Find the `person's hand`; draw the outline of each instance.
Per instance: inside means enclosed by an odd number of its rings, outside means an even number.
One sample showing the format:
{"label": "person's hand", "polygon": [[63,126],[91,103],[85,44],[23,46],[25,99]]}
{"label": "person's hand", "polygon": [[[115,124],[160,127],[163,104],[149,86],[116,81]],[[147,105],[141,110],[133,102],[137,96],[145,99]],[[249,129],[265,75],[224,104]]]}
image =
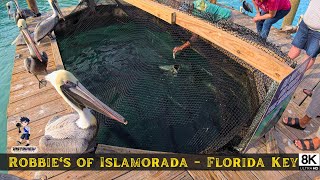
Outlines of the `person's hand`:
{"label": "person's hand", "polygon": [[180,46],[178,46],[173,49],[173,53],[176,54],[178,52],[183,50],[184,49]]}
{"label": "person's hand", "polygon": [[254,24],[255,23],[261,20],[258,19],[260,18],[256,16],[255,16],[253,19]]}

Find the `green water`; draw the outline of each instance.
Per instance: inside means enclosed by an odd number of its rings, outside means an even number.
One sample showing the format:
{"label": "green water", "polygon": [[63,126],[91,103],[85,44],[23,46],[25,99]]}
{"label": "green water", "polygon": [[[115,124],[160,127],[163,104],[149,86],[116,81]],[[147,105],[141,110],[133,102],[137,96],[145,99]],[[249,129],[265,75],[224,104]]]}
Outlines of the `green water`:
{"label": "green water", "polygon": [[[209,62],[194,51],[190,49],[178,55],[176,61],[172,57],[172,48],[182,43],[165,32],[148,29],[142,25],[137,25],[133,23],[115,23],[105,27],[81,33],[72,37],[58,39],[59,46],[65,67],[75,75],[86,88],[101,100],[126,118],[129,123],[125,126],[108,119],[100,114],[95,114],[100,123],[100,129],[97,138],[97,142],[111,145],[151,150],[187,153],[198,153],[214,141],[219,145],[226,142],[219,142],[227,134],[233,135],[232,130],[242,123],[248,121],[252,115],[252,102],[248,88],[248,80],[244,69],[239,69],[240,74],[231,74],[214,63]],[[222,57],[226,58],[220,54],[216,58]],[[227,65],[231,65],[227,62],[223,62]]]}

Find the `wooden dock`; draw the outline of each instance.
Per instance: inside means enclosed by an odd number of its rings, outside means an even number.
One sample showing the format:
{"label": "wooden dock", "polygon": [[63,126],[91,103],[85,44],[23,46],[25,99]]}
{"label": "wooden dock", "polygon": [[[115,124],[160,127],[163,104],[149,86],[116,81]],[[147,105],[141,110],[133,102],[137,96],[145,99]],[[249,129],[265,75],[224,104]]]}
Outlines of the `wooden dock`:
{"label": "wooden dock", "polygon": [[[11,147],[15,145],[19,137],[18,131],[15,125],[21,116],[26,116],[30,118],[31,135],[30,139],[31,145],[37,146],[39,139],[44,133],[44,128],[50,118],[59,115],[63,115],[72,112],[72,110],[57,93],[49,82],[46,87],[39,89],[37,81],[33,75],[26,72],[23,66],[23,61],[28,55],[28,50],[26,46],[20,46],[16,48],[16,53],[21,56],[15,60],[10,91],[10,98],[7,113],[8,117],[7,134],[7,150],[10,154]],[[156,179],[243,179],[252,180],[257,179],[261,180],[294,179],[320,179],[319,172],[301,171],[131,171],[123,170],[121,171],[54,171],[46,174],[48,178],[57,179],[147,179],[155,178]],[[291,128],[285,126],[279,121],[274,130],[269,133],[266,139],[262,139],[255,144],[251,144],[248,153],[265,153],[270,152],[291,153],[301,153],[293,144],[292,140],[300,138],[314,137],[317,130],[320,125],[319,119],[313,119],[311,125],[307,127],[305,131],[301,131]],[[283,116],[296,116],[301,117],[311,99],[307,97],[300,107],[295,101],[297,99],[305,99],[301,89],[306,88],[313,88],[319,80],[319,62],[308,72],[296,93],[295,97],[290,103]],[[56,43],[47,38],[39,47],[40,51],[44,51],[48,54],[49,60],[48,68],[49,72],[53,71],[61,67]],[[270,34],[269,40],[281,47],[284,52],[288,51],[292,40],[290,36],[273,29]],[[249,17],[238,12],[235,18],[235,22],[246,26],[251,29],[255,30],[255,26]],[[98,147],[98,152],[132,152],[137,151],[131,149],[111,147],[102,145]],[[11,171],[8,173],[27,179],[33,179],[35,172],[29,171]],[[27,20],[31,30],[42,18],[36,18],[32,20]],[[62,11],[67,14],[71,11],[71,7]],[[272,144],[277,146],[272,148]],[[320,149],[316,152],[320,153]]]}

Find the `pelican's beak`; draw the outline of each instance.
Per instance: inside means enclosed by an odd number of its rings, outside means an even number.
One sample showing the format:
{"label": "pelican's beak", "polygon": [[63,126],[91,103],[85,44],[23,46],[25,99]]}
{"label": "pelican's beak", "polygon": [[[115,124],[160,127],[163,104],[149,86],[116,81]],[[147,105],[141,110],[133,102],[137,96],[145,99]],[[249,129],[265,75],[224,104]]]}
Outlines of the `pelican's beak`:
{"label": "pelican's beak", "polygon": [[34,52],[30,53],[32,57],[33,56],[36,56],[42,63],[42,57],[39,51],[35,45],[33,40],[28,30],[29,29],[23,28],[20,29],[23,35],[25,41],[28,47],[30,47],[30,49]]}
{"label": "pelican's beak", "polygon": [[129,123],[124,119],[125,118],[113,110],[98,99],[93,95],[79,82],[76,84],[72,82],[68,81],[69,82],[66,82],[61,86],[60,87],[63,93],[71,102],[77,106],[82,109],[85,107],[88,107],[94,110],[103,114],[108,117],[120,122],[121,123],[125,124]]}
{"label": "pelican's beak", "polygon": [[18,3],[17,0],[14,0],[14,2],[16,6],[17,11],[21,18],[22,16],[23,18],[23,15]]}
{"label": "pelican's beak", "polygon": [[58,4],[56,0],[53,0],[52,3],[53,8],[57,11],[61,18],[65,21],[65,19],[62,13]]}

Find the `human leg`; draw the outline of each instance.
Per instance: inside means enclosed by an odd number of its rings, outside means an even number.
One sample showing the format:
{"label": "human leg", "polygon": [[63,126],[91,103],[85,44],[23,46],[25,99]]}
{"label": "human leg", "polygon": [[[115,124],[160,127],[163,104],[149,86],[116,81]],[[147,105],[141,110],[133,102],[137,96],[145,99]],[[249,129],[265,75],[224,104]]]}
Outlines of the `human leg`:
{"label": "human leg", "polygon": [[320,113],[320,86],[317,86],[314,91],[313,94],[312,99],[306,111],[307,116],[309,116],[311,118],[316,118]]}
{"label": "human leg", "polygon": [[297,148],[301,150],[317,150],[320,146],[320,138],[318,137],[316,137],[312,139],[304,139],[294,140],[294,142]]}
{"label": "human leg", "polygon": [[288,55],[290,59],[294,59],[298,57],[300,55],[301,51],[301,49],[293,45],[290,50],[289,49]]}
{"label": "human leg", "polygon": [[[262,21],[260,21],[256,22],[256,27],[258,35],[262,34],[261,33],[264,21],[263,19]],[[261,10],[260,15],[263,15],[267,13],[263,11],[262,11]]]}
{"label": "human leg", "polygon": [[283,123],[289,126],[293,126],[292,127],[296,126],[301,129],[305,128],[307,124],[309,124],[312,118],[316,118],[320,113],[320,86],[317,86],[313,93],[311,102],[308,107],[306,111],[306,115],[303,117],[297,120],[295,119],[297,118],[283,118]]}
{"label": "human leg", "polygon": [[315,137],[311,139],[306,139],[294,140],[295,145],[298,149],[303,150],[317,150],[320,146],[320,126],[316,134],[316,137]]}
{"label": "human leg", "polygon": [[303,22],[305,21],[301,21],[301,24],[300,22],[299,27],[297,32],[295,36],[293,41],[292,42],[292,46],[288,54],[288,55],[291,59],[295,59],[296,58],[300,55],[301,51],[301,49],[305,49],[308,39],[308,35],[309,29],[305,23]]}
{"label": "human leg", "polygon": [[282,120],[285,125],[301,130],[304,130],[305,129],[307,124],[309,124],[312,118],[307,115],[305,115],[301,118],[296,118],[286,117],[282,119],[284,120]]}
{"label": "human leg", "polygon": [[281,19],[288,14],[290,10],[279,10],[273,18],[267,19],[264,21],[262,29],[260,35],[263,39],[267,39],[268,36],[272,25]]}
{"label": "human leg", "polygon": [[307,67],[309,70],[314,63],[317,56],[320,52],[320,32],[311,30],[309,30],[308,37],[305,49],[307,55],[305,59],[307,60],[307,59],[311,57],[312,58],[309,63]]}

